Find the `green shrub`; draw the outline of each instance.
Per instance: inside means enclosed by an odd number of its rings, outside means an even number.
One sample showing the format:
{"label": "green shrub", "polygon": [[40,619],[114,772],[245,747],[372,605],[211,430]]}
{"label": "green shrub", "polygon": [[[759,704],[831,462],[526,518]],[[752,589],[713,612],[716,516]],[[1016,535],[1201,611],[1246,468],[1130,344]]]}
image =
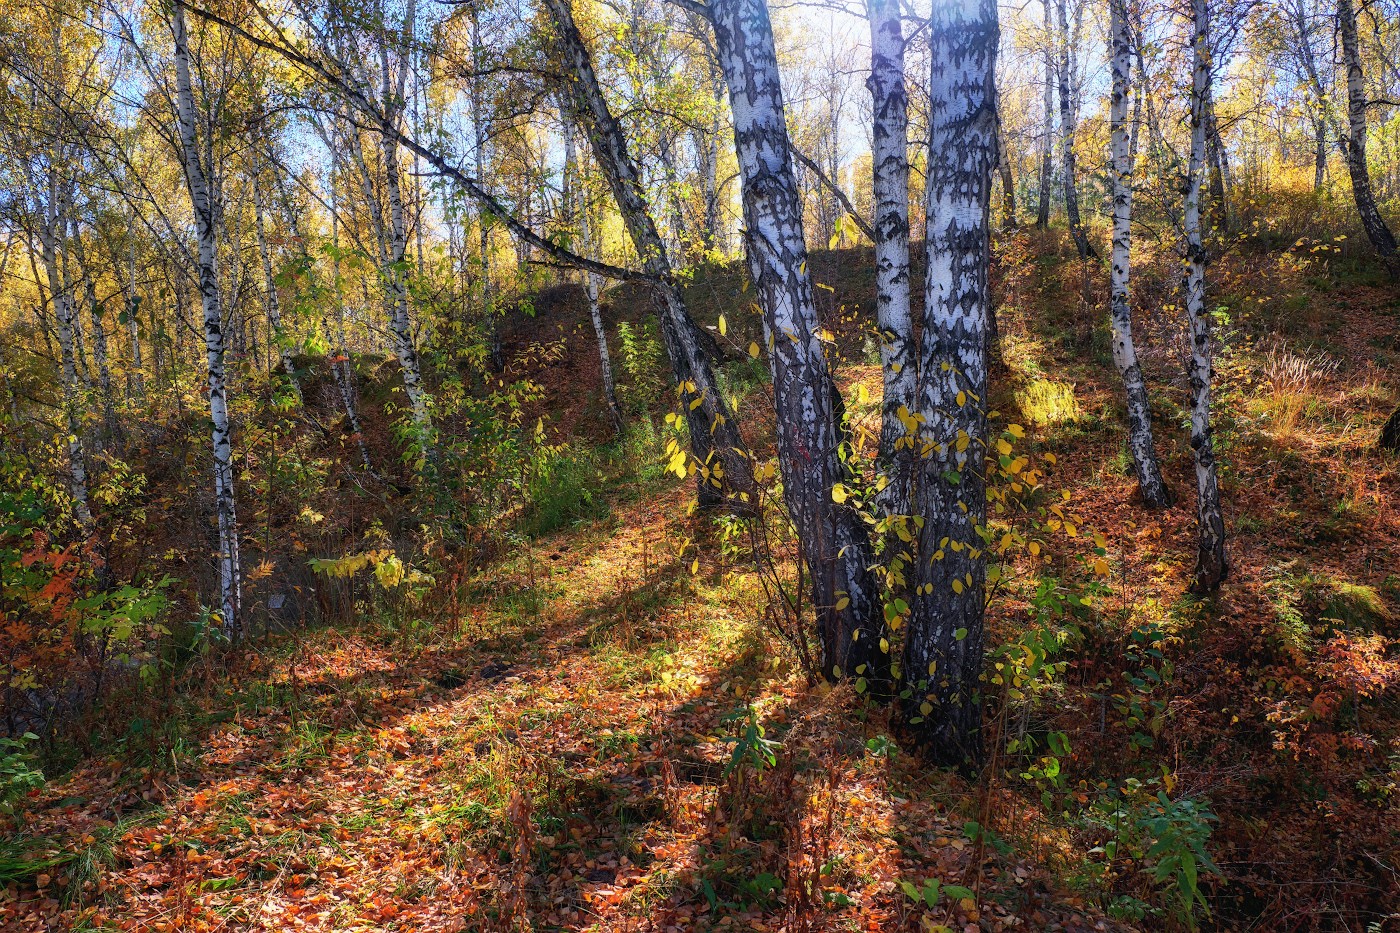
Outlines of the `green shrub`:
{"label": "green shrub", "polygon": [[43,786],[45,778],[36,765],[33,755],[27,750],[26,745],[38,739],[33,733],[26,732],[18,739],[0,737],[0,813],[9,814],[15,812],[23,798],[31,791]]}
{"label": "green shrub", "polygon": [[524,531],[531,535],[543,535],[578,522],[602,517],[608,510],[606,501],[600,493],[603,479],[596,457],[592,452],[565,445],[561,447],[542,449],[538,452],[527,481],[527,506],[524,518]]}

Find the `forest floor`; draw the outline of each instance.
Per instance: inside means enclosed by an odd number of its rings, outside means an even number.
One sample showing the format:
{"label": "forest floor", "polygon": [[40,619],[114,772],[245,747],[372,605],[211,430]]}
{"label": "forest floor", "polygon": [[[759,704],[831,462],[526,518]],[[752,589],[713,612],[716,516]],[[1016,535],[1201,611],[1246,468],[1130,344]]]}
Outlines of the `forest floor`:
{"label": "forest floor", "polygon": [[[400,604],[376,616],[279,635],[191,674],[164,702],[181,728],[176,740],[140,732],[84,761],[31,800],[22,835],[47,871],[0,888],[0,928],[16,929],[238,930],[1083,930],[1184,928],[1189,910],[1153,842],[1207,833],[1216,871],[1200,865],[1201,923],[1224,929],[1381,929],[1400,909],[1400,463],[1373,449],[1378,425],[1396,404],[1394,370],[1400,355],[1400,293],[1325,245],[1234,251],[1211,266],[1219,332],[1217,424],[1233,570],[1220,596],[1209,604],[1186,599],[1194,520],[1190,451],[1182,428],[1184,332],[1172,306],[1173,257],[1144,263],[1138,278],[1138,342],[1153,391],[1159,452],[1178,504],[1155,515],[1140,508],[1129,476],[1099,280],[1065,257],[1063,240],[1020,233],[1001,242],[995,272],[1005,370],[994,398],[1003,422],[1023,423],[1036,450],[1059,459],[1047,482],[1070,492],[1084,540],[1056,539],[1051,568],[1028,575],[992,608],[993,645],[1012,644],[1040,623],[1037,587],[1086,577],[1097,595],[1087,616],[1060,620],[1056,680],[995,727],[1023,744],[978,782],[924,767],[903,751],[885,708],[849,688],[812,687],[766,628],[763,590],[709,518],[687,515],[687,488],[652,469],[609,475],[599,516],[534,540],[464,584],[462,600],[429,621]],[[857,323],[868,315],[869,251],[839,251],[812,256],[856,423],[878,417],[879,373]],[[560,304],[513,338],[516,354],[537,338],[563,340],[563,357],[528,363],[551,392],[542,406],[572,437],[598,437],[604,423],[579,309]],[[739,354],[758,330],[734,270],[698,278],[690,297],[706,321],[723,312]],[[1107,540],[1108,579],[1081,573],[1094,532]],[[763,386],[744,405],[752,436],[763,434]]]}

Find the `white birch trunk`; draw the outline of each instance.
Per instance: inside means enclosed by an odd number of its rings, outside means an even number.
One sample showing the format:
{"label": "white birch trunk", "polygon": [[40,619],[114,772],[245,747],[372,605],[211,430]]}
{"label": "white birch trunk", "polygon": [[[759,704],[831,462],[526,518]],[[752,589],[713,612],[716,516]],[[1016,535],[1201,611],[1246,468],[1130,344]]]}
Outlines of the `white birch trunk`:
{"label": "white birch trunk", "polygon": [[[596,257],[598,253],[593,240],[590,218],[591,207],[586,196],[587,190],[578,162],[575,143],[575,127],[570,119],[567,101],[561,100],[561,112],[565,147],[564,210],[566,229],[572,234],[576,222],[582,251],[585,256]],[[621,437],[625,428],[625,421],[618,401],[606,332],[599,301],[600,279],[596,273],[586,269],[583,273],[584,287],[597,346],[604,399],[616,434]],[[585,195],[580,206],[579,191]]]}
{"label": "white birch trunk", "polygon": [[677,386],[682,387],[681,399],[690,434],[692,455],[700,465],[697,494],[701,505],[712,506],[728,501],[731,506],[745,510],[754,507],[752,465],[736,419],[718,387],[700,329],[689,316],[664,245],[645,197],[641,177],[630,155],[624,132],[610,111],[593,67],[591,57],[574,21],[569,0],[545,0],[555,22],[560,47],[574,80],[569,83],[569,106],[574,112],[573,119],[586,133],[600,168],[606,177],[630,237],[646,272],[656,278],[656,304],[663,338]]}
{"label": "white birch trunk", "polygon": [[50,174],[47,200],[42,206],[43,217],[39,227],[42,257],[51,296],[60,348],[65,418],[68,433],[65,442],[69,463],[68,483],[74,517],[85,534],[91,533],[94,523],[88,500],[87,466],[82,440],[84,431],[82,423],[81,404],[82,387],[78,373],[75,349],[74,311],[61,270],[59,254],[66,229],[66,189]]}
{"label": "white birch trunk", "polygon": [[1133,152],[1127,123],[1131,60],[1126,4],[1129,0],[1110,0],[1110,54],[1112,77],[1110,113],[1111,163],[1113,218],[1112,252],[1110,261],[1112,350],[1114,361],[1124,384],[1127,412],[1128,446],[1134,462],[1143,499],[1151,509],[1165,507],[1170,502],[1154,449],[1149,397],[1133,339],[1130,297],[1131,250],[1131,217],[1133,193]]}
{"label": "white birch trunk", "polygon": [[1197,483],[1198,549],[1192,589],[1200,594],[1215,591],[1226,576],[1225,536],[1211,421],[1212,343],[1210,320],[1205,304],[1205,255],[1201,219],[1201,189],[1206,157],[1207,109],[1210,91],[1209,0],[1192,0],[1193,33],[1192,50],[1192,89],[1190,99],[1191,143],[1183,218],[1187,254],[1186,307],[1191,335],[1189,378],[1191,393],[1191,428],[1190,443],[1193,450]]}
{"label": "white birch trunk", "polygon": [[983,659],[986,562],[982,534],[986,511],[988,372],[986,336],[992,314],[989,285],[992,177],[998,162],[996,68],[998,22],[996,0],[952,0],[934,5],[930,28],[930,129],[926,211],[928,219],[926,297],[920,355],[919,412],[924,419],[923,457],[915,507],[924,520],[913,574],[916,587],[905,645],[903,671],[914,696],[906,703],[906,716],[930,757],[939,763],[964,765],[982,758],[980,680]]}
{"label": "white birch trunk", "polygon": [[876,283],[876,319],[880,333],[883,381],[882,424],[879,451],[880,466],[889,483],[879,500],[887,515],[910,516],[910,486],[916,453],[916,440],[904,427],[916,409],[917,364],[914,352],[910,287],[908,121],[908,99],[904,78],[904,41],[898,0],[869,0],[868,16],[871,33],[871,73],[866,84],[872,95],[872,150]]}
{"label": "white birch trunk", "polygon": [[199,284],[202,302],[211,422],[216,508],[219,533],[219,567],[222,628],[231,639],[239,634],[241,593],[238,532],[224,358],[225,350],[218,272],[216,213],[200,152],[190,71],[190,60],[183,2],[175,0],[172,18],[176,80],[176,100],[182,162],[193,209],[198,242]]}
{"label": "white birch trunk", "polygon": [[1045,59],[1043,97],[1044,126],[1042,140],[1038,207],[1036,225],[1037,229],[1046,229],[1049,224],[1053,175],[1054,121],[1055,62],[1056,34],[1052,29],[1051,4],[1056,0],[1041,0],[1043,7],[1043,22],[1045,41]]}
{"label": "white birch trunk", "polygon": [[1070,96],[1073,74],[1071,64],[1070,40],[1066,7],[1067,0],[1057,0],[1059,58],[1058,79],[1063,183],[1069,229],[1081,260],[1096,255],[1088,242],[1080,214],[1077,193],[1077,173],[1075,149],[1076,119],[1076,101]]}
{"label": "white birch trunk", "polygon": [[811,591],[822,648],[821,675],[827,678],[857,677],[884,679],[889,662],[879,596],[870,568],[875,561],[868,533],[860,516],[847,504],[833,501],[835,487],[849,478],[837,451],[844,439],[839,422],[842,400],[829,367],[813,295],[802,222],[803,205],[793,172],[780,76],[771,24],[764,0],[715,0],[711,5],[720,65],[727,81],[734,122],[735,147],[743,182],[743,199],[750,273],[763,311],[777,419],[777,445],[787,507],[800,539],[801,553],[811,579]]}
{"label": "white birch trunk", "polygon": [[1381,257],[1393,267],[1397,249],[1395,237],[1378,210],[1367,163],[1367,102],[1354,7],[1351,0],[1338,0],[1337,7],[1338,30],[1342,39],[1343,61],[1347,76],[1348,132],[1345,153],[1357,210],[1368,237]]}

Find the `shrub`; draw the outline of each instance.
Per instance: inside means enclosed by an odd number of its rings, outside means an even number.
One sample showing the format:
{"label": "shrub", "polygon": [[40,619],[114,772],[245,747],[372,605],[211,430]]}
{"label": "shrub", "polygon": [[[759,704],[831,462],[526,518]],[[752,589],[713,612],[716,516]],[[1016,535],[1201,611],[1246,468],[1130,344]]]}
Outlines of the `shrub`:
{"label": "shrub", "polygon": [[591,452],[565,445],[557,448],[540,448],[526,482],[527,504],[524,517],[524,531],[531,535],[543,535],[581,521],[602,517],[608,510],[606,501],[599,493],[602,477],[595,455]]}

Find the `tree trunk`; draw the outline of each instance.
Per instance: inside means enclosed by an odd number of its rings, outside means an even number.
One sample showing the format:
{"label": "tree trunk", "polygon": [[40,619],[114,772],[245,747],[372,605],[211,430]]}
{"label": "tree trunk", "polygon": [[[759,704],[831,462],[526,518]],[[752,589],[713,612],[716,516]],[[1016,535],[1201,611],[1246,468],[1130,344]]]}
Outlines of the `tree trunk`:
{"label": "tree trunk", "polygon": [[999,168],[1002,184],[1002,228],[1007,231],[1014,230],[1017,226],[1016,211],[1016,190],[1009,150],[1006,144],[1004,134],[999,134]]}
{"label": "tree trunk", "polygon": [[1059,62],[1058,77],[1063,183],[1069,229],[1080,259],[1094,258],[1095,254],[1087,239],[1080,215],[1077,193],[1075,142],[1076,125],[1074,104],[1070,95],[1071,82],[1070,43],[1066,4],[1067,0],[1057,0]]}
{"label": "tree trunk", "polygon": [[280,302],[273,267],[271,250],[265,231],[265,206],[264,194],[256,166],[252,178],[256,239],[260,255],[266,293],[266,308],[269,330],[269,342],[275,345],[279,354],[280,364],[300,405],[304,403],[290,344],[284,333],[280,313]]}
{"label": "tree trunk", "polygon": [[1354,8],[1351,0],[1338,0],[1337,8],[1338,27],[1342,42],[1344,64],[1347,72],[1348,132],[1345,154],[1357,209],[1364,228],[1374,247],[1388,265],[1393,265],[1397,247],[1396,239],[1379,212],[1372,187],[1367,161],[1367,113],[1366,96]]}
{"label": "tree trunk", "polygon": [[134,216],[129,216],[128,245],[128,260],[126,321],[130,350],[130,365],[127,389],[130,396],[135,399],[143,399],[145,389],[143,369],[143,359],[139,320],[140,299],[137,284],[136,244]]}
{"label": "tree trunk", "polygon": [[867,7],[871,32],[871,74],[866,84],[872,95],[872,144],[877,324],[880,332],[883,381],[882,423],[878,463],[889,484],[879,498],[886,515],[907,516],[911,515],[910,487],[915,463],[915,440],[904,427],[916,409],[917,362],[914,353],[910,288],[908,122],[908,99],[904,78],[904,41],[898,0],[871,0]]}
{"label": "tree trunk", "polygon": [[1210,167],[1210,179],[1211,197],[1214,204],[1216,224],[1221,231],[1229,231],[1230,221],[1228,198],[1228,159],[1217,125],[1213,96],[1207,103],[1206,115],[1207,123],[1207,150]]}
{"label": "tree trunk", "polygon": [[1051,191],[1053,179],[1053,142],[1054,138],[1055,42],[1051,18],[1051,0],[1042,0],[1043,7],[1045,42],[1045,62],[1043,104],[1044,118],[1036,227],[1043,230],[1048,227],[1051,203]]}
{"label": "tree trunk", "polygon": [[68,483],[74,517],[85,535],[92,533],[94,523],[89,504],[86,458],[82,442],[83,434],[81,403],[82,388],[78,374],[75,349],[74,309],[65,285],[60,265],[60,247],[66,236],[67,189],[50,172],[47,201],[42,207],[42,217],[39,229],[42,258],[49,286],[60,347],[69,470]]}
{"label": "tree trunk", "polygon": [[115,400],[109,358],[107,337],[102,308],[96,293],[96,271],[89,263],[76,217],[71,217],[71,242],[83,282],[85,302],[88,308],[93,340],[93,357],[98,373],[98,387],[103,407],[103,438],[108,439],[116,437],[120,428],[115,409]]}
{"label": "tree trunk", "polygon": [[1128,36],[1126,0],[1110,0],[1110,50],[1112,85],[1110,113],[1113,232],[1111,263],[1111,316],[1113,357],[1124,384],[1127,409],[1128,445],[1135,463],[1141,494],[1150,508],[1164,508],[1170,501],[1155,453],[1147,388],[1134,347],[1130,302],[1132,179],[1132,157],[1127,120],[1131,54]]}
{"label": "tree trunk", "polygon": [[829,678],[864,676],[882,680],[889,661],[878,590],[870,569],[875,559],[864,522],[836,487],[850,477],[838,451],[844,440],[838,421],[841,400],[822,344],[802,225],[802,203],[793,173],[778,64],[770,20],[764,0],[713,0],[712,11],[719,61],[727,82],[734,121],[735,148],[743,182],[743,201],[750,272],[762,308],[777,417],[777,443],[785,497],[811,580],[811,591],[822,647],[821,674]]}
{"label": "tree trunk", "polygon": [[555,24],[560,49],[574,78],[567,90],[575,124],[585,130],[598,163],[606,178],[643,268],[658,279],[654,304],[661,319],[661,330],[684,409],[697,468],[698,497],[702,506],[714,506],[726,501],[746,511],[755,504],[752,465],[736,419],[718,387],[698,327],[689,316],[667,254],[644,195],[640,176],[628,150],[627,139],[607,105],[587,48],[575,24],[569,0],[546,0]]}
{"label": "tree trunk", "polygon": [[[561,94],[561,112],[565,153],[563,195],[564,226],[571,237],[576,225],[583,254],[592,257],[599,255],[594,245],[591,224],[591,206],[586,195],[588,189],[578,163],[574,138],[575,128],[569,117],[570,108]],[[584,288],[597,346],[604,397],[615,432],[620,437],[625,429],[625,422],[617,396],[606,332],[599,302],[600,280],[595,272],[583,270]],[[581,189],[585,195],[580,206],[578,193]]]}
{"label": "tree trunk", "polygon": [[375,475],[358,414],[351,361],[346,332],[344,299],[341,291],[339,226],[334,169],[330,174],[330,190],[332,233],[332,281],[336,319],[335,338],[335,351],[330,364],[353,437],[357,444],[366,473]]}
{"label": "tree trunk", "polygon": [[1383,426],[1380,436],[1379,443],[1382,448],[1391,451],[1400,451],[1400,408],[1397,408],[1390,416]]}
{"label": "tree trunk", "polygon": [[1187,256],[1185,292],[1192,347],[1189,375],[1191,394],[1191,444],[1194,454],[1198,501],[1198,550],[1192,590],[1202,594],[1215,591],[1227,574],[1224,521],[1222,514],[1211,420],[1212,341],[1209,316],[1205,306],[1205,272],[1206,260],[1201,225],[1201,186],[1206,157],[1207,111],[1210,93],[1209,0],[1192,0],[1193,27],[1193,76],[1190,109],[1191,146],[1183,218]]}
{"label": "tree trunk", "polygon": [[222,629],[231,639],[239,634],[241,593],[238,534],[224,355],[225,349],[219,284],[216,233],[216,208],[211,196],[197,135],[195,106],[190,75],[190,61],[183,2],[175,0],[172,19],[181,158],[192,204],[198,241],[199,283],[202,302],[212,435],[216,509],[219,532],[219,565]]}
{"label": "tree trunk", "polygon": [[959,765],[980,762],[982,751],[980,681],[984,647],[986,482],[988,382],[986,335],[991,308],[989,281],[992,174],[997,164],[997,95],[995,78],[999,20],[995,0],[955,0],[934,5],[930,26],[930,131],[926,209],[928,218],[926,300],[921,346],[919,398],[925,433],[917,506],[924,521],[915,568],[915,592],[904,653],[903,674],[913,692],[904,709],[921,745],[936,763]]}

